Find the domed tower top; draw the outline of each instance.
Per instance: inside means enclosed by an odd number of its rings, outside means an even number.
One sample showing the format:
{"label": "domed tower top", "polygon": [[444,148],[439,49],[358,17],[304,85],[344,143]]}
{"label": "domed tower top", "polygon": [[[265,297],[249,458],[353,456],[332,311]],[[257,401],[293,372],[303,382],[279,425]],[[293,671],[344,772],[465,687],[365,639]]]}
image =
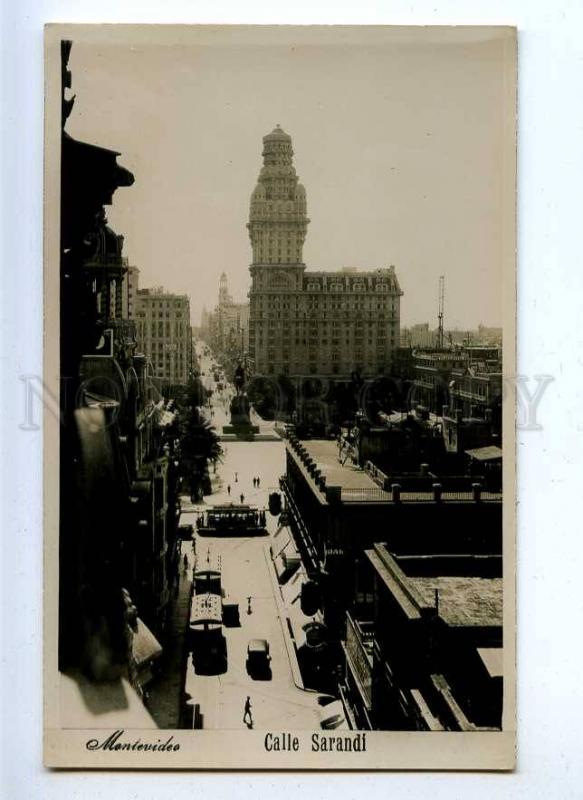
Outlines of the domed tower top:
{"label": "domed tower top", "polygon": [[248,227],[253,253],[253,265],[293,265],[302,264],[302,249],[308,224],[305,189],[299,182],[293,162],[292,138],[278,124],[272,131],[263,137],[263,163],[256,186],[251,196],[250,213]]}
{"label": "domed tower top", "polygon": [[283,140],[291,142],[291,136],[284,131],[278,123],[271,133],[267,134],[263,139],[264,143],[267,140]]}
{"label": "domed tower top", "polygon": [[270,133],[263,137],[263,158],[265,166],[273,166],[292,167],[292,163],[293,153],[291,136],[284,131],[279,124]]}

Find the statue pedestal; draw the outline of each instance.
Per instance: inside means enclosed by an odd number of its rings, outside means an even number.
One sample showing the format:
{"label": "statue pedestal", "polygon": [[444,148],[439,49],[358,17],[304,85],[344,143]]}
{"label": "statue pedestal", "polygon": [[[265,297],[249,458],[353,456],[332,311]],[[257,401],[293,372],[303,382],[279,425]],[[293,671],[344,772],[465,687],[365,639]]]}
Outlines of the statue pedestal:
{"label": "statue pedestal", "polygon": [[255,434],[259,433],[259,426],[252,424],[250,418],[250,404],[246,394],[239,394],[232,398],[230,408],[231,424],[223,426],[223,433],[237,436],[238,438],[252,439]]}
{"label": "statue pedestal", "polygon": [[227,425],[223,426],[223,434],[229,434],[243,437],[248,436],[253,436],[254,434],[258,434],[260,430],[259,426],[250,424],[246,426],[242,425]]}

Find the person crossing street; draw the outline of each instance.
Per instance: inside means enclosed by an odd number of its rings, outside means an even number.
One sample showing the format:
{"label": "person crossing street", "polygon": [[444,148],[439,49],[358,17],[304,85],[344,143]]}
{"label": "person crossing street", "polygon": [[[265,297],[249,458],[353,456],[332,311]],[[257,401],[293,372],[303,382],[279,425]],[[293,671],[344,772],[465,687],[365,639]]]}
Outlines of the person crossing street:
{"label": "person crossing street", "polygon": [[249,729],[253,729],[253,721],[252,717],[250,697],[247,696],[244,707],[244,711],[243,720],[244,724],[246,724]]}

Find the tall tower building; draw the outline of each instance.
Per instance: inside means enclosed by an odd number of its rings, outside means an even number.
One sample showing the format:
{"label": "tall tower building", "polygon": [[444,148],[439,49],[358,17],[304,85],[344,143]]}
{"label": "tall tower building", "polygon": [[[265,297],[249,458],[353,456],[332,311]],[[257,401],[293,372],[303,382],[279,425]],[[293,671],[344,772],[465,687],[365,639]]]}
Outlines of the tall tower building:
{"label": "tall tower building", "polygon": [[229,293],[228,288],[227,274],[223,271],[221,274],[219,282],[219,294],[218,303],[219,307],[228,305],[232,303],[232,299]]}
{"label": "tall tower building", "polygon": [[305,189],[299,182],[293,163],[292,138],[279,125],[263,139],[263,165],[251,197],[248,229],[252,250],[249,331],[249,354],[253,371],[258,375],[285,375],[299,379],[307,375],[343,379],[357,371],[362,377],[372,377],[389,372],[394,351],[399,344],[401,290],[393,267],[362,272],[345,268],[337,272],[307,271],[303,259],[303,248],[308,224]]}
{"label": "tall tower building", "polygon": [[306,214],[306,195],[304,187],[300,184],[293,163],[293,153],[291,137],[278,124],[274,130],[263,138],[263,166],[251,198],[248,228],[252,249],[252,267],[292,265],[303,266],[303,246],[309,221]]}

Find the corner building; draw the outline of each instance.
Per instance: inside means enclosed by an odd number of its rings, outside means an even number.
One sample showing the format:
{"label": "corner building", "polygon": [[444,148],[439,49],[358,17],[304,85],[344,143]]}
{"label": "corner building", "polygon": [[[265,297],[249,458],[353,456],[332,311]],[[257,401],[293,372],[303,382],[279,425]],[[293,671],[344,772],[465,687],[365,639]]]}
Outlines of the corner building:
{"label": "corner building", "polygon": [[400,298],[402,294],[394,267],[365,271],[347,268],[335,272],[307,271],[303,259],[303,247],[309,222],[307,215],[306,191],[299,181],[293,163],[292,139],[278,126],[263,139],[263,166],[251,198],[248,228],[252,250],[250,303],[249,350],[255,374],[345,378],[357,371],[362,377],[373,377],[390,372],[392,359],[400,338]]}

